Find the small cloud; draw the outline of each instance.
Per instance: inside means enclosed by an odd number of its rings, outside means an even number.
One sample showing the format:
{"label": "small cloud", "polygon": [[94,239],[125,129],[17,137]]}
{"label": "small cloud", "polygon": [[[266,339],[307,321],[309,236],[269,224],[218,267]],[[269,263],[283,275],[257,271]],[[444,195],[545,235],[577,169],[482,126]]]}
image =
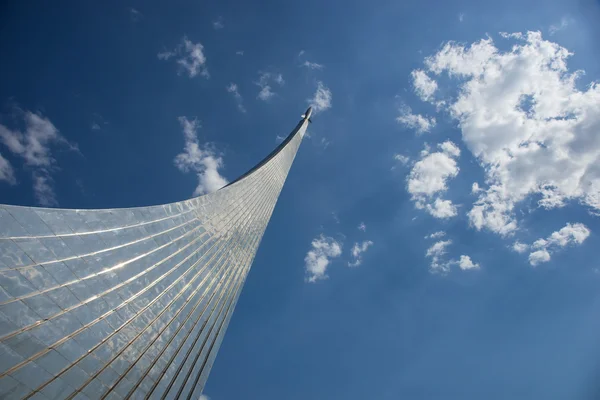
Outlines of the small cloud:
{"label": "small cloud", "polygon": [[195,172],[198,178],[198,184],[193,194],[197,196],[216,191],[228,183],[227,179],[222,176],[218,170],[224,166],[222,158],[216,154],[210,145],[201,146],[198,141],[197,132],[200,126],[200,122],[196,118],[190,119],[182,116],[178,118],[183,130],[185,142],[184,151],[176,156],[174,160],[175,165],[181,172]]}
{"label": "small cloud", "polygon": [[276,94],[272,89],[270,82],[274,82],[281,86],[284,84],[284,80],[282,74],[273,74],[268,72],[260,73],[259,80],[255,84],[261,88],[257,96],[258,99],[265,101],[267,101]]}
{"label": "small cloud", "polygon": [[274,79],[275,82],[280,85],[280,86],[284,84],[285,82],[283,78],[282,74],[277,74]]}
{"label": "small cloud", "polygon": [[91,129],[94,130],[101,130],[101,128],[99,124],[95,122],[94,121],[91,125]]}
{"label": "small cloud", "polygon": [[348,266],[352,267],[356,267],[362,264],[362,254],[367,251],[368,248],[374,244],[372,241],[366,240],[368,241],[364,241],[361,243],[355,243],[351,251],[352,256],[354,259],[354,261],[348,263]]}
{"label": "small cloud", "polygon": [[410,159],[410,157],[403,155],[399,154],[395,154],[394,157],[394,159],[400,162],[401,164],[406,165],[409,163]]}
{"label": "small cloud", "polygon": [[130,7],[129,10],[130,17],[133,22],[137,22],[143,18],[143,14],[138,10],[132,7]]}
{"label": "small cloud", "polygon": [[449,272],[451,264],[451,262],[444,262],[442,259],[446,253],[446,249],[452,242],[450,239],[445,241],[439,241],[435,243],[428,249],[426,253],[426,257],[431,258],[430,271],[432,273],[441,273],[443,274]]}
{"label": "small cloud", "polygon": [[331,108],[332,94],[330,90],[320,81],[317,84],[317,89],[314,94],[312,98],[308,100],[309,104],[313,109],[313,113],[317,113]]}
{"label": "small cloud", "polygon": [[461,255],[459,260],[458,263],[461,270],[479,269],[480,265],[477,263],[473,263],[471,259],[468,255]]}
{"label": "small cloud", "polygon": [[529,245],[516,241],[512,246],[512,250],[518,253],[523,253],[525,252],[529,249]]}
{"label": "small cloud", "polygon": [[16,180],[13,168],[12,167],[8,160],[3,157],[1,153],[0,155],[0,181],[4,181],[11,185],[15,185],[16,184]]}
{"label": "small cloud", "polygon": [[236,55],[242,56],[244,55],[244,51],[240,50],[238,50],[237,52],[236,50]]}
{"label": "small cloud", "polygon": [[459,22],[463,22],[464,20],[465,14],[463,13],[459,13],[458,16]]}
{"label": "small cloud", "polygon": [[438,239],[445,236],[447,234],[443,231],[438,231],[426,236],[425,235],[425,239]]}
{"label": "small cloud", "polygon": [[396,121],[404,125],[410,129],[414,129],[418,135],[429,131],[436,126],[436,121],[434,117],[428,118],[418,114],[413,114],[411,108],[405,105],[399,109],[400,115],[396,119]]}
{"label": "small cloud", "polygon": [[219,30],[224,28],[224,24],[223,17],[219,16],[217,20],[213,22],[213,27],[215,30]]}
{"label": "small cloud", "polygon": [[276,138],[276,142],[279,143],[283,142],[285,139],[285,137],[283,136],[277,135]]}
{"label": "small cloud", "polygon": [[476,194],[482,191],[483,191],[483,188],[482,190],[477,182],[474,182],[472,185],[471,194]]}
{"label": "small cloud", "polygon": [[364,222],[362,222],[358,225],[358,229],[364,232],[366,232],[366,226]]}
{"label": "small cloud", "polygon": [[320,64],[313,62],[308,61],[304,61],[304,63],[302,63],[302,66],[312,70],[321,70],[325,67],[321,64]]}
{"label": "small cloud", "polygon": [[322,234],[311,241],[311,248],[305,256],[305,269],[307,276],[306,281],[311,283],[329,278],[326,273],[331,260],[340,256],[342,252],[342,244],[330,237],[322,235]]}
{"label": "small cloud", "polygon": [[298,54],[298,57],[302,57],[305,53],[305,50],[300,50]]}
{"label": "small cloud", "polygon": [[185,36],[184,36],[181,43],[172,51],[166,50],[157,54],[158,59],[166,61],[175,57],[177,58],[176,62],[184,72],[186,72],[191,79],[199,74],[209,79],[209,74],[206,65],[206,58],[203,52],[204,46],[200,43],[194,43]]}
{"label": "small cloud", "polygon": [[438,87],[437,82],[429,77],[423,70],[413,70],[411,74],[413,81],[414,90],[421,100],[426,101],[431,101]]}
{"label": "small cloud", "polygon": [[443,219],[449,218],[453,217],[457,215],[457,207],[449,200],[444,200],[437,197],[433,203],[434,204],[427,204],[426,209],[430,215],[436,218]]}

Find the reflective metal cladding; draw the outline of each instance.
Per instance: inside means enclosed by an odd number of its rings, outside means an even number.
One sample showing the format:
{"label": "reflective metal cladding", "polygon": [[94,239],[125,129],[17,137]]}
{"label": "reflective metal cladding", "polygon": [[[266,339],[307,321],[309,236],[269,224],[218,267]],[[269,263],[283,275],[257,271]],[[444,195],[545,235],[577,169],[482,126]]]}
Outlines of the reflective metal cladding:
{"label": "reflective metal cladding", "polygon": [[44,399],[199,398],[264,232],[308,124],[307,114],[283,143],[247,174],[214,193],[171,204],[139,208],[86,210],[37,208],[0,205],[0,399]]}

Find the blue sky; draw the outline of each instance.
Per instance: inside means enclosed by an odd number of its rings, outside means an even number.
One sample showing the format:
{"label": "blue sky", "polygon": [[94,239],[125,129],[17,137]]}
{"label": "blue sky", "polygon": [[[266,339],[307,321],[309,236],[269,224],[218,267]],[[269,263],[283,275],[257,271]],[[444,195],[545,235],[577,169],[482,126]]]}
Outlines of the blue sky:
{"label": "blue sky", "polygon": [[209,399],[565,399],[592,399],[600,396],[600,343],[600,264],[598,260],[600,199],[600,90],[599,1],[451,1],[438,4],[416,1],[308,2],[200,2],[66,2],[57,7],[44,2],[3,5],[0,10],[2,73],[0,84],[0,203],[87,208],[128,207],[172,202],[215,189],[251,168],[287,135],[309,103],[320,108],[299,152],[267,230],[205,390]]}

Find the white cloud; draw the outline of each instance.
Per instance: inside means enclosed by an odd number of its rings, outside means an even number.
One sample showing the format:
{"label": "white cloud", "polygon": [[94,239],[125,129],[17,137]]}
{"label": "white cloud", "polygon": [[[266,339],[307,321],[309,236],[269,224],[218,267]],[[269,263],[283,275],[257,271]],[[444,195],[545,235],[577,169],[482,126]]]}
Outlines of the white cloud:
{"label": "white cloud", "polygon": [[514,251],[518,253],[522,253],[526,252],[529,248],[529,245],[522,243],[516,240],[512,246],[513,251]]}
{"label": "white cloud", "polygon": [[185,142],[184,151],[176,156],[174,160],[175,166],[183,172],[187,172],[192,171],[196,173],[198,178],[198,185],[193,194],[195,196],[213,192],[226,185],[229,182],[219,173],[219,169],[223,167],[223,161],[221,157],[215,154],[214,150],[208,145],[201,147],[198,140],[197,133],[200,124],[197,119],[189,119],[185,117],[179,117],[179,121],[183,129]]}
{"label": "white cloud", "polygon": [[532,266],[536,266],[540,264],[541,263],[548,262],[551,258],[549,253],[546,249],[542,249],[536,251],[529,254],[529,261]]}
{"label": "white cloud", "polygon": [[358,266],[362,264],[362,254],[367,251],[368,248],[374,244],[372,241],[366,240],[368,241],[364,241],[361,243],[355,243],[351,251],[352,256],[354,259],[354,261],[348,263],[348,266],[353,267],[354,267]]}
{"label": "white cloud", "polygon": [[[529,256],[529,261],[532,266],[536,266],[541,263],[550,261],[551,257],[551,253],[570,244],[582,244],[589,236],[591,232],[586,226],[580,223],[570,224],[572,223],[567,223],[564,227],[559,230],[554,232],[545,239],[537,239],[531,246],[532,251]],[[521,253],[528,249],[527,245],[516,247],[518,242],[513,245],[513,249]]]}
{"label": "white cloud", "polygon": [[437,146],[442,151],[431,153],[427,145],[421,154],[422,159],[415,163],[408,177],[407,189],[411,196],[417,208],[421,209],[425,208],[431,215],[437,218],[448,218],[457,215],[456,207],[451,201],[433,197],[447,190],[447,181],[457,176],[459,169],[455,159],[460,155],[460,151],[456,145],[449,140]]}
{"label": "white cloud", "polygon": [[321,234],[311,242],[311,250],[309,250],[305,258],[305,268],[307,275],[306,281],[313,283],[318,280],[322,280],[328,277],[326,273],[328,265],[330,264],[332,258],[335,258],[340,256],[342,252],[342,245],[334,239]]}
{"label": "white cloud", "polygon": [[277,74],[274,79],[275,82],[280,85],[280,86],[284,84],[285,82],[283,78],[282,74]]}
{"label": "white cloud", "polygon": [[236,55],[244,56],[242,55],[244,55],[244,51],[236,51]]}
{"label": "white cloud", "polygon": [[[56,145],[66,146],[71,150],[79,152],[77,146],[70,143],[62,136],[52,122],[40,114],[18,110],[19,115],[24,117],[25,131],[11,130],[0,124],[0,139],[11,152],[22,157],[27,167],[31,168],[34,184],[34,192],[37,202],[43,206],[54,206],[58,205],[52,185],[53,181],[51,175],[56,168],[56,161],[51,152],[51,146]],[[10,180],[12,168],[8,165],[4,170],[10,182],[15,182]]]}
{"label": "white cloud", "polygon": [[203,52],[203,47],[201,43],[194,43],[184,36],[181,43],[172,51],[165,50],[156,56],[161,60],[168,60],[173,57],[177,57],[176,61],[183,70],[187,72],[191,79],[199,74],[207,78],[210,76],[206,67],[206,58]]}
{"label": "white cloud", "polygon": [[437,239],[445,236],[447,234],[443,231],[438,231],[424,237],[426,239]]}
{"label": "white cloud", "polygon": [[217,20],[213,21],[213,27],[215,30],[219,30],[224,28],[224,24],[223,17],[219,16]]}
{"label": "white cloud", "polygon": [[446,43],[440,51],[425,61],[428,71],[437,74],[445,73],[460,80],[456,100],[448,100],[445,106],[452,117],[458,121],[463,140],[485,171],[487,188],[483,188],[468,215],[471,223],[476,229],[487,229],[503,235],[512,234],[518,226],[514,211],[517,204],[532,195],[539,196],[538,206],[544,208],[562,207],[572,200],[579,201],[596,212],[600,210],[600,95],[600,84],[592,83],[583,90],[578,89],[576,83],[583,71],[568,72],[567,60],[571,53],[557,44],[544,40],[539,32],[529,32],[525,34],[503,34],[504,39],[517,41],[513,47],[505,51],[498,50],[490,37],[467,46],[452,42]]}
{"label": "white cloud", "polygon": [[283,142],[285,139],[285,137],[283,136],[277,135],[276,138],[276,142],[279,143]]}
{"label": "white cloud", "polygon": [[245,113],[246,113],[246,110],[243,104],[243,99],[240,93],[239,92],[238,87],[235,83],[231,82],[226,88],[227,92],[232,94],[234,97],[238,108],[240,112]]}
{"label": "white cloud", "polygon": [[463,13],[459,13],[458,17],[459,21],[459,22],[463,22],[464,20],[465,14]]}
{"label": "white cloud", "polygon": [[409,163],[410,159],[410,157],[403,155],[399,154],[395,154],[394,157],[394,159],[398,161],[402,164],[405,165]]}
{"label": "white cloud", "polygon": [[478,263],[473,263],[471,259],[468,255],[461,255],[458,264],[461,270],[478,269],[481,267]]}
{"label": "white cloud", "polygon": [[427,204],[426,209],[428,213],[436,218],[444,219],[453,217],[457,215],[457,209],[455,205],[449,200],[443,200],[437,197],[433,203],[434,204]]}
{"label": "white cloud", "polygon": [[428,118],[423,116],[419,114],[413,114],[411,108],[405,105],[399,109],[400,115],[396,119],[397,122],[401,123],[410,129],[414,129],[418,135],[430,131],[436,125],[436,121],[434,117]]}
{"label": "white cloud", "polygon": [[304,62],[302,65],[302,66],[312,70],[322,70],[324,67],[324,65],[317,63],[308,61],[304,61]]}
{"label": "white cloud", "polygon": [[332,96],[330,89],[325,86],[320,80],[317,84],[317,88],[312,98],[308,100],[309,104],[313,109],[313,113],[317,113],[331,108]]}
{"label": "white cloud", "polygon": [[362,222],[358,225],[358,229],[364,232],[366,231],[366,224],[363,222]]}
{"label": "white cloud", "polygon": [[554,24],[549,27],[549,35],[553,35],[557,32],[563,30],[569,26],[572,22],[574,22],[571,18],[565,16],[565,17],[561,18],[561,20],[558,24]]}
{"label": "white cloud", "polygon": [[414,89],[416,94],[424,101],[429,101],[433,99],[433,96],[438,87],[437,82],[432,79],[422,70],[413,70],[411,74],[413,81]]}
{"label": "white cloud", "polygon": [[482,191],[482,190],[477,182],[474,182],[472,185],[471,194],[476,194]]}
{"label": "white cloud", "polygon": [[9,161],[0,154],[0,181],[5,181],[8,183],[12,185],[16,184],[16,179],[14,173],[14,171]]}

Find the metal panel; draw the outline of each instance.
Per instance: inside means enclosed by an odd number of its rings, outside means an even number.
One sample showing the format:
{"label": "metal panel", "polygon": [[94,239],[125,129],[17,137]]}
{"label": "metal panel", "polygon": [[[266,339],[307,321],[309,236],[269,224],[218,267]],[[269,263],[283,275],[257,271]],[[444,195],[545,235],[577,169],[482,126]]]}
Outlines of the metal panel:
{"label": "metal panel", "polygon": [[101,210],[48,209],[0,205],[0,397],[20,399],[157,398],[197,398],[202,391],[252,262],[308,123],[306,119],[300,122],[283,144],[241,178],[213,193],[181,202],[151,207]]}

